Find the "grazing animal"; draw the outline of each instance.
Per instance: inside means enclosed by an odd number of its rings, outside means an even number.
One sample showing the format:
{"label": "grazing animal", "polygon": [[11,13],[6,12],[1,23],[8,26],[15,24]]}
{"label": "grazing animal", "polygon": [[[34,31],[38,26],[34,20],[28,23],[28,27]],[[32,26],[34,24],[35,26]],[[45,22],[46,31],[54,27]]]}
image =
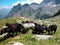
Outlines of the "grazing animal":
{"label": "grazing animal", "polygon": [[15,32],[17,36],[18,31],[20,33],[21,32],[21,28],[20,28],[19,24],[10,24],[6,23],[6,27],[5,25],[3,28],[0,32],[1,36],[3,33],[8,33],[8,34],[13,36],[13,35]]}
{"label": "grazing animal", "polygon": [[26,22],[22,23],[24,22],[20,23],[21,28],[22,28],[21,32],[24,33],[28,32],[30,28],[31,29],[34,29],[35,25],[36,24],[26,21],[28,22]]}
{"label": "grazing animal", "polygon": [[47,27],[47,30],[49,34],[54,34],[55,33],[57,29],[57,25],[49,25],[51,26]]}
{"label": "grazing animal", "polygon": [[35,27],[33,31],[31,32],[37,34],[38,34],[42,33],[42,35],[44,30],[42,25],[35,23]]}
{"label": "grazing animal", "polygon": [[17,26],[17,24],[9,24],[7,30],[7,31],[9,34],[9,36],[11,32],[12,35],[13,37],[13,35],[16,31],[16,35],[18,33]]}
{"label": "grazing animal", "polygon": [[42,25],[43,29],[43,33],[44,31],[47,32],[47,28],[48,30],[47,25],[42,24],[44,25]]}
{"label": "grazing animal", "polygon": [[31,28],[35,26],[35,24],[33,23],[25,23],[23,24],[22,24],[24,28]]}

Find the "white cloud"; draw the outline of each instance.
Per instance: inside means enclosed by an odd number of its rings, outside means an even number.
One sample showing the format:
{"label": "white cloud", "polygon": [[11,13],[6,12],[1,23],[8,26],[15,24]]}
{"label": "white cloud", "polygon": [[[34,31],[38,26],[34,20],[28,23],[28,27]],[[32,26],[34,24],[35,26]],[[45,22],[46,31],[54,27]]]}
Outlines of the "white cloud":
{"label": "white cloud", "polygon": [[20,1],[18,1],[14,3],[13,2],[12,6],[16,5],[20,3]]}
{"label": "white cloud", "polygon": [[44,0],[33,0],[33,2],[35,2],[39,4]]}
{"label": "white cloud", "polygon": [[4,6],[0,7],[0,11],[2,9],[10,9],[15,5],[19,4],[19,3],[23,5],[26,3],[30,4],[34,2],[38,3],[38,4],[42,2],[44,0],[20,0],[15,2],[11,5],[13,6]]}
{"label": "white cloud", "polygon": [[38,3],[39,4],[44,0],[19,0],[21,1],[16,1],[15,4],[14,2],[12,6],[19,4],[19,3],[23,5],[26,3],[30,4],[34,2]]}
{"label": "white cloud", "polygon": [[21,0],[23,1],[17,1],[11,5],[13,6],[19,4],[19,3],[23,5],[26,3],[30,4],[33,3],[29,0],[25,0],[27,1]]}
{"label": "white cloud", "polygon": [[3,8],[10,8],[7,6],[3,6]]}
{"label": "white cloud", "polygon": [[28,0],[24,1],[26,2],[22,1],[21,3],[22,5],[26,3],[30,4],[34,1]]}
{"label": "white cloud", "polygon": [[26,3],[30,4],[34,2],[39,4],[44,0],[26,0],[26,2],[22,1],[21,4],[25,4]]}
{"label": "white cloud", "polygon": [[0,10],[3,9],[11,9],[13,7],[7,6],[2,6],[1,8],[0,6]]}

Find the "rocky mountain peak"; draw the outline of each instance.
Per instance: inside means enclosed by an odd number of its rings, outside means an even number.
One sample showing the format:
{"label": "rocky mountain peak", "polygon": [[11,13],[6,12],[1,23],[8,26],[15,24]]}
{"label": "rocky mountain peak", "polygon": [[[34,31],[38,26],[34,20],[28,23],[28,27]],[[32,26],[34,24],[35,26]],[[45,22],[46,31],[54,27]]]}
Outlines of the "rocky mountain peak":
{"label": "rocky mountain peak", "polygon": [[29,5],[30,4],[25,4],[24,3],[23,8],[27,8]]}
{"label": "rocky mountain peak", "polygon": [[52,17],[60,8],[60,0],[45,0],[40,4],[35,3],[29,4],[25,4],[23,5],[19,4],[13,7],[9,14],[8,13],[8,17],[11,17],[16,16],[16,15],[25,17],[29,18],[33,17],[31,18],[40,18],[38,19],[42,18],[40,19]]}

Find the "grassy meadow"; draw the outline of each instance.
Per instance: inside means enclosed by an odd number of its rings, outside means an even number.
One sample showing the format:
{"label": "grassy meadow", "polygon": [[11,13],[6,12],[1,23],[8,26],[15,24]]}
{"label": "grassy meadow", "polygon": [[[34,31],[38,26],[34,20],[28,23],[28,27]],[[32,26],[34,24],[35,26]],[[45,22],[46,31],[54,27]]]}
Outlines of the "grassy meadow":
{"label": "grassy meadow", "polygon": [[[44,24],[56,24],[58,28],[57,29],[56,33],[53,35],[52,36],[54,37],[47,40],[42,40],[38,41],[34,39],[36,38],[30,38],[34,35],[38,35],[37,34],[33,34],[32,35],[31,30],[25,34],[18,34],[17,36],[11,37],[8,38],[3,41],[0,41],[0,45],[9,45],[7,44],[9,43],[9,44],[12,45],[13,43],[14,42],[18,42],[17,41],[22,43],[26,45],[60,45],[60,16],[58,16],[53,18],[42,20],[45,21],[50,21]],[[18,19],[24,21],[28,20],[26,19],[22,17],[22,18],[12,18],[1,20],[0,21],[0,30],[3,28],[1,27],[7,23],[16,23],[16,20]],[[38,20],[37,22],[39,23]],[[11,43],[8,42],[11,42],[12,42],[12,43]],[[54,23],[51,23],[52,22]],[[58,40],[59,40],[59,41],[58,42]]]}

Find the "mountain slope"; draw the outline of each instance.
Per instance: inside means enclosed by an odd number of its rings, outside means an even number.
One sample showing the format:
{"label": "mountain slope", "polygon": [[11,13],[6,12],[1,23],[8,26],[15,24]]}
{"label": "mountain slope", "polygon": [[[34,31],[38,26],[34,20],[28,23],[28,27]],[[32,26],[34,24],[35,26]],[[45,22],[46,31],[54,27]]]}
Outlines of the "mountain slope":
{"label": "mountain slope", "polygon": [[60,10],[55,14],[54,15],[53,17],[60,15]]}
{"label": "mountain slope", "polygon": [[17,17],[21,16],[32,19],[38,18],[36,19],[43,19],[52,17],[60,8],[60,2],[59,4],[60,0],[45,0],[40,4],[35,3],[29,4],[25,4],[23,5],[19,4],[13,7],[9,14],[8,14],[7,18],[10,17]]}

